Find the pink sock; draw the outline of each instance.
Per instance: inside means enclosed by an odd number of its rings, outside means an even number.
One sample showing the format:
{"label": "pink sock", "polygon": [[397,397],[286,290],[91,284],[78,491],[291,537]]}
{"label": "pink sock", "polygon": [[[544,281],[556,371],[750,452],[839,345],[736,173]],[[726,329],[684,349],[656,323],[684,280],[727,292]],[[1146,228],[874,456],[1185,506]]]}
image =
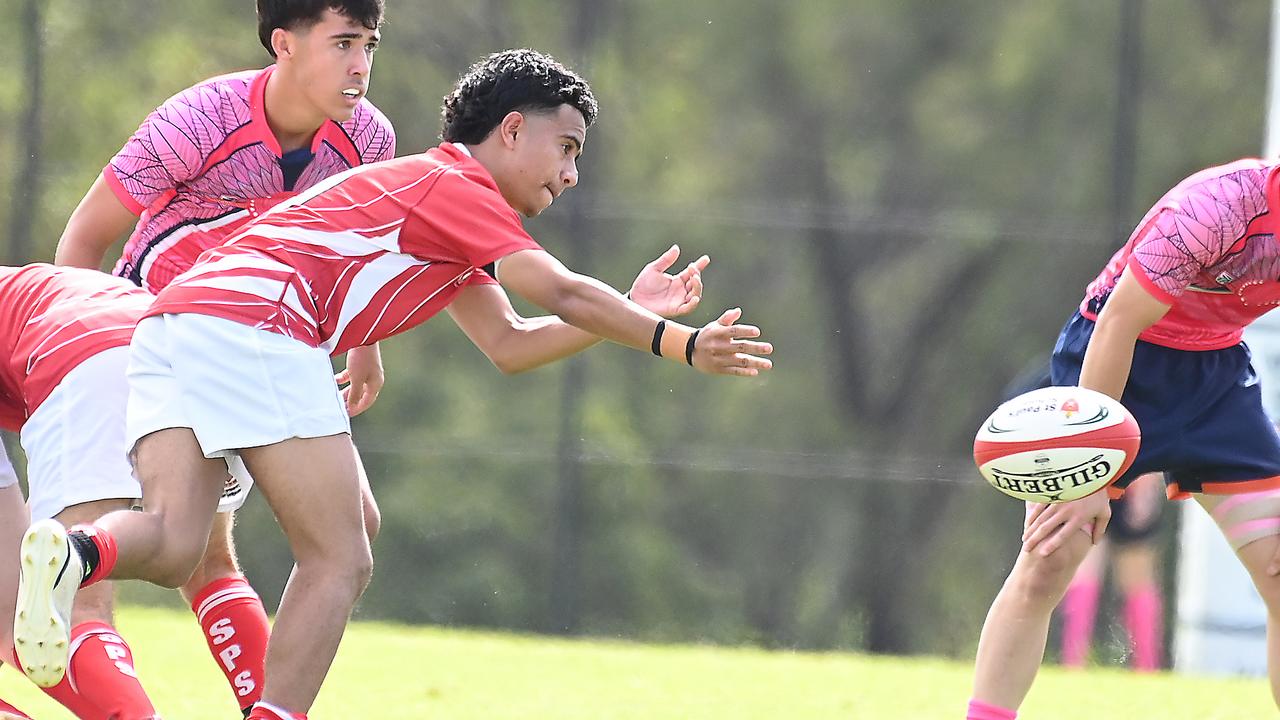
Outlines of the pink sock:
{"label": "pink sock", "polygon": [[1163,611],[1161,595],[1157,587],[1151,585],[1135,590],[1126,596],[1124,611],[1124,622],[1133,646],[1133,668],[1142,671],[1155,671],[1160,669],[1162,659]]}
{"label": "pink sock", "polygon": [[1101,590],[1101,584],[1092,579],[1084,579],[1070,584],[1061,604],[1063,618],[1062,641],[1062,664],[1069,667],[1083,667],[1089,652]]}
{"label": "pink sock", "polygon": [[985,703],[972,698],[969,702],[966,720],[1016,720],[1017,715],[1016,711]]}

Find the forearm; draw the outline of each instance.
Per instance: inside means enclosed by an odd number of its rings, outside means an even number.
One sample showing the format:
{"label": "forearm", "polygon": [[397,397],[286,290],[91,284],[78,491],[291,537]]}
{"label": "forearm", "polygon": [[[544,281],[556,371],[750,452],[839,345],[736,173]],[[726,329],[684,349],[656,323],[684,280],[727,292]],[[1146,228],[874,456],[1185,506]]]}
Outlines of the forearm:
{"label": "forearm", "polygon": [[602,338],[575,327],[554,316],[544,316],[522,320],[511,335],[503,342],[494,354],[493,362],[505,373],[516,373],[534,369],[582,351],[600,342]]}
{"label": "forearm", "polygon": [[1122,396],[1131,368],[1137,336],[1124,328],[1104,323],[1098,323],[1088,345],[1082,367],[1078,386],[1104,393],[1118,401]]}
{"label": "forearm", "polygon": [[[553,298],[548,308],[565,322],[589,334],[640,350],[651,351],[656,326],[663,318],[621,297],[613,289],[593,278],[577,275],[578,282],[571,283]],[[662,356],[683,361],[685,343],[695,329],[667,319],[660,345]]]}

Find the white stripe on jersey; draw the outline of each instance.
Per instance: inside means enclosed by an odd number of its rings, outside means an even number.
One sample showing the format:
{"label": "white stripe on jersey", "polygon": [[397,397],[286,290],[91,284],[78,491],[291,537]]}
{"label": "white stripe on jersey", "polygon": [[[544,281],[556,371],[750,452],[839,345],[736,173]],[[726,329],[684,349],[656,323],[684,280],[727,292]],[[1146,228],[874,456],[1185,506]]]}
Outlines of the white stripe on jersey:
{"label": "white stripe on jersey", "polygon": [[[365,164],[350,169],[321,181],[304,191],[272,207],[259,217],[268,218],[288,208],[295,208],[324,191],[337,185],[350,177],[366,171],[375,165]],[[443,172],[458,172],[455,168],[443,167],[428,172],[412,182],[376,196],[367,201],[344,206],[319,209],[305,208],[319,215],[327,213],[348,211],[373,205],[384,197],[393,196],[413,189],[420,184],[436,177]]]}
{"label": "white stripe on jersey", "polygon": [[158,243],[156,243],[146,255],[142,266],[139,270],[139,275],[143,280],[144,286],[155,262],[169,250],[194,233],[218,229],[232,223],[241,222],[248,213],[248,210],[240,210],[208,222],[200,222],[180,226]]}
{"label": "white stripe on jersey", "polygon": [[[252,227],[252,235],[280,241],[324,248],[332,250],[334,255],[346,257],[357,257],[381,250],[400,254],[400,230],[406,219],[400,218],[393,222],[373,228],[355,227],[345,228],[340,231],[322,231],[294,225],[275,225],[259,222]],[[290,243],[286,248],[291,252],[307,253],[307,248]]]}
{"label": "white stripe on jersey", "polygon": [[[386,253],[358,267],[344,298],[336,325],[328,340],[320,346],[330,353],[338,346],[350,322],[362,312],[372,307],[372,300],[375,294],[389,284],[393,278],[418,266],[420,275],[432,265],[407,255],[395,253]],[[370,329],[376,326],[394,301],[394,294],[380,311],[377,318],[370,325]],[[369,339],[367,334],[355,345],[365,345]],[[401,288],[408,283],[403,281]]]}
{"label": "white stripe on jersey", "polygon": [[199,275],[183,282],[182,286],[190,288],[196,287],[217,290],[225,290],[257,296],[265,303],[273,306],[280,304],[300,317],[315,321],[318,310],[309,298],[300,297],[295,285],[287,281],[251,275],[230,276],[224,275]]}
{"label": "white stripe on jersey", "polygon": [[134,323],[126,323],[118,325],[98,327],[68,338],[54,346],[46,349],[38,354],[34,352],[29,356],[26,370],[28,375],[32,374],[39,361],[53,354],[64,347],[80,342],[88,338],[105,333],[113,333],[134,327]]}
{"label": "white stripe on jersey", "polygon": [[[105,314],[119,314],[121,307],[89,302],[84,298],[76,298],[51,303],[43,312],[28,319],[24,327],[31,327],[38,324],[51,314],[68,318],[65,322],[46,331],[38,344],[33,347],[27,359],[26,371],[30,375],[38,362],[68,345],[104,332],[113,332],[130,328],[133,324],[128,322],[96,327],[71,336],[64,335],[62,331],[85,323],[95,316]],[[137,297],[138,312],[142,312],[150,304],[150,300],[144,296],[127,296],[119,299],[122,303],[132,297]],[[49,345],[56,340],[61,340],[55,345]]]}

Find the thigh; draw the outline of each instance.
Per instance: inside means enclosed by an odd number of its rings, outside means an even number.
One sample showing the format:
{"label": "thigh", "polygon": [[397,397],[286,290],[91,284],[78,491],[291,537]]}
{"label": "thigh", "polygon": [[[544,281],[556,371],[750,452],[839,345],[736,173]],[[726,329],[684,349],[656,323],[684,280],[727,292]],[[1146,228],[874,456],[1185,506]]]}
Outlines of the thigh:
{"label": "thigh", "polygon": [[1280,577],[1270,575],[1267,569],[1280,550],[1280,506],[1275,501],[1276,497],[1256,497],[1239,499],[1233,508],[1228,505],[1229,497],[1198,494],[1193,496],[1214,518],[1235,549],[1237,555],[1250,575],[1256,588],[1272,614],[1280,613]]}
{"label": "thigh", "polygon": [[99,501],[114,500],[112,507],[127,506],[141,494],[128,461],[125,436],[125,412],[128,396],[125,371],[129,356],[128,347],[117,347],[91,356],[69,372],[34,412],[22,428],[21,440],[28,462],[29,507],[34,520],[60,516],[68,507]]}
{"label": "thigh", "polygon": [[355,452],[348,434],[313,438],[294,438],[266,446],[242,449],[240,453],[260,490],[275,514],[288,539],[296,560],[301,563],[314,559],[339,560],[356,555],[368,556],[369,547],[364,525],[360,476]]}

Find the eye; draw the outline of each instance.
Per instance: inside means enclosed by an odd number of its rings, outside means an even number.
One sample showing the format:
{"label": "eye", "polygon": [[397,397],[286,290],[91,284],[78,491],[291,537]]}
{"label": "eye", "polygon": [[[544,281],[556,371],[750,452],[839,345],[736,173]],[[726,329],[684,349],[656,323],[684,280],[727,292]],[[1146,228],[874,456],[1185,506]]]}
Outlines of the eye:
{"label": "eye", "polygon": [[341,40],[337,45],[338,49],[342,50],[346,50],[350,48],[351,44],[350,40]]}
{"label": "eye", "polygon": [[377,51],[378,47],[378,43],[368,43],[365,48],[366,53],[372,55]]}

